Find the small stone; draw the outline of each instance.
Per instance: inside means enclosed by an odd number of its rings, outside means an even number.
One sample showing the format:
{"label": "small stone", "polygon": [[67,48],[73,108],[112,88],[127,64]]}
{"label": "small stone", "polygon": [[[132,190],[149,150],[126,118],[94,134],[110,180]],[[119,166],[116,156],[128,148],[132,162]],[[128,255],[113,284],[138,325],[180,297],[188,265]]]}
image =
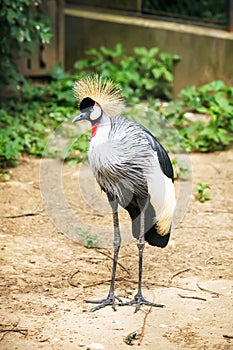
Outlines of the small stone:
{"label": "small stone", "polygon": [[36,263],[36,260],[32,259],[29,259],[29,263],[34,264]]}
{"label": "small stone", "polygon": [[200,321],[200,318],[196,317],[193,317],[193,320],[196,321]]}
{"label": "small stone", "polygon": [[167,328],[167,325],[163,324],[160,324],[159,327],[162,328]]}
{"label": "small stone", "polygon": [[104,348],[104,346],[102,344],[98,343],[92,343],[87,347],[91,350],[103,350]]}

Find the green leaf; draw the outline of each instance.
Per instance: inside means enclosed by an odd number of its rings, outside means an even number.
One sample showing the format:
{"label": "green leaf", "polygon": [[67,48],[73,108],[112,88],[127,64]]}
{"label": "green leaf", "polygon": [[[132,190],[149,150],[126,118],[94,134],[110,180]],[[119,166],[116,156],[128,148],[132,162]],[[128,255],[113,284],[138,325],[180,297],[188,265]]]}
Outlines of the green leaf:
{"label": "green leaf", "polygon": [[220,80],[216,80],[218,81],[214,81],[210,83],[204,85],[198,89],[200,92],[204,93],[212,91],[219,91],[224,90],[225,86],[225,84]]}
{"label": "green leaf", "polygon": [[162,76],[163,72],[161,69],[162,68],[154,68],[153,70],[152,68],[152,73],[155,79],[158,79]]}
{"label": "green leaf", "polygon": [[[159,52],[159,48],[155,47],[154,47],[150,49],[148,53],[148,55],[150,58],[154,58],[158,53]],[[147,54],[146,52],[145,54]]]}
{"label": "green leaf", "polygon": [[18,13],[12,9],[10,7],[8,10],[7,8],[6,15],[7,19],[9,23],[9,24],[13,25],[11,24],[15,24],[15,20],[17,19],[18,15]]}
{"label": "green leaf", "polygon": [[163,75],[165,80],[169,82],[173,82],[173,74],[170,72],[165,68],[163,68]]}
{"label": "green leaf", "polygon": [[156,83],[155,80],[149,79],[145,79],[147,78],[143,79],[143,84],[144,82],[145,87],[147,90],[151,90],[155,87]]}
{"label": "green leaf", "polygon": [[139,56],[147,56],[148,54],[148,50],[144,47],[135,47],[134,49],[134,53]]}

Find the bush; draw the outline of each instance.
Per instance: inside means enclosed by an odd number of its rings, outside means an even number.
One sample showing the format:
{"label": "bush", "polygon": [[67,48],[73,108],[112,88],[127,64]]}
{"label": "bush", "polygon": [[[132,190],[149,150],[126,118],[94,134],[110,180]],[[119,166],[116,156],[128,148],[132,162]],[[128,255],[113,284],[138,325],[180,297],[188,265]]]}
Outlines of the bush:
{"label": "bush", "polygon": [[[225,148],[233,142],[233,121],[232,117],[233,113],[233,88],[227,86],[221,81],[214,81],[198,88],[194,86],[190,86],[183,90],[181,92],[177,101],[171,102],[164,113],[167,118],[171,120],[178,129],[189,151],[196,151],[207,152],[221,150]],[[197,118],[200,114],[206,116],[205,120],[198,120],[198,118],[190,119],[188,116],[187,112],[192,112]]]}
{"label": "bush", "polygon": [[[20,0],[14,1],[6,0],[2,0],[0,12],[1,20],[0,25],[1,57],[0,73],[1,77],[0,87],[4,87],[10,83],[15,89],[19,83],[24,79],[18,72],[16,62],[17,58],[24,56],[29,57],[33,51],[39,44],[39,42],[45,43],[49,43],[52,36],[50,25],[50,21],[48,17],[44,15],[39,5],[38,0]],[[31,10],[33,6],[35,10]]]}
{"label": "bush", "polygon": [[148,49],[144,47],[138,47],[134,48],[134,55],[130,56],[124,54],[125,51],[121,44],[117,44],[113,50],[100,46],[99,50],[93,49],[86,51],[87,58],[76,62],[75,67],[78,72],[88,71],[92,70],[101,74],[105,77],[110,77],[122,87],[122,91],[128,102],[134,103],[144,99],[148,101],[155,98],[160,98],[170,100],[173,81],[173,71],[174,65],[179,59],[178,55],[173,55],[166,53],[160,52],[158,48],[154,48]]}
{"label": "bush", "polygon": [[[103,74],[111,76],[116,82],[121,83],[123,92],[126,96],[127,101],[141,101],[128,108],[127,115],[132,119],[143,124],[150,130],[156,130],[155,136],[174,152],[181,152],[180,147],[186,146],[188,151],[199,151],[204,152],[225,149],[233,140],[233,105],[232,101],[233,93],[233,87],[228,87],[221,81],[212,82],[198,88],[191,86],[181,91],[178,99],[169,103],[166,109],[159,99],[154,99],[154,91],[160,91],[160,87],[156,90],[159,79],[151,78],[151,74],[157,75],[156,70],[166,72],[172,70],[174,58],[164,53],[159,55],[157,48],[148,50],[144,48],[135,48],[136,58],[123,55],[123,49],[121,45],[117,45],[114,51],[102,47],[100,52],[93,49],[94,57],[79,61],[75,64],[79,73],[72,75],[65,73],[60,64],[57,64],[53,72],[50,72],[51,82],[38,86],[27,81],[22,87],[22,95],[7,102],[2,102],[0,109],[0,169],[17,163],[21,153],[36,156],[42,156],[49,137],[60,124],[67,119],[71,121],[73,117],[77,112],[75,100],[72,89],[75,80],[81,76],[80,72],[88,69],[88,64],[94,71],[103,68]],[[71,162],[81,162],[85,160],[88,147],[89,132],[83,134],[76,124],[74,129],[68,128],[73,134],[64,137],[69,140],[68,145],[64,153],[53,147],[47,150],[50,157],[58,156]],[[207,116],[206,120],[190,119],[186,112],[190,112]],[[158,55],[166,62],[166,68],[163,70],[159,63],[155,63],[151,57]],[[165,81],[162,89],[165,94],[167,85],[172,76],[165,72]],[[141,70],[136,60],[141,57]],[[109,61],[103,58],[108,56],[112,59]],[[132,67],[137,68],[136,73],[133,73]]]}
{"label": "bush", "polygon": [[22,153],[34,156],[42,156],[50,134],[54,132],[54,129],[58,126],[67,118],[72,118],[72,113],[74,113],[74,107],[60,107],[53,103],[45,104],[35,101],[27,101],[16,104],[14,102],[2,105],[0,112],[0,168],[5,168],[17,164],[21,153]]}

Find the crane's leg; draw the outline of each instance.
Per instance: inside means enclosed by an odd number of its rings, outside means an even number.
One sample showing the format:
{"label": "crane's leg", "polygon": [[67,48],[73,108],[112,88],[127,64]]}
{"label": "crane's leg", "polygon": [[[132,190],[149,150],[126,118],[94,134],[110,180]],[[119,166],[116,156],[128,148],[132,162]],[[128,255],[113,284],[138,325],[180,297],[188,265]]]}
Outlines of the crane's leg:
{"label": "crane's leg", "polygon": [[90,312],[91,311],[93,312],[102,308],[108,305],[111,305],[114,311],[116,311],[116,306],[115,301],[118,300],[120,304],[121,302],[122,304],[122,300],[114,294],[115,280],[116,271],[118,255],[120,247],[121,241],[120,231],[119,227],[118,210],[118,201],[109,196],[108,195],[109,202],[112,209],[113,216],[114,236],[114,243],[113,241],[114,249],[114,253],[112,270],[112,274],[110,288],[107,298],[99,300],[84,300],[88,303],[90,303],[99,304],[95,307],[91,308]]}
{"label": "crane's leg", "polygon": [[145,234],[145,213],[149,200],[148,198],[144,200],[141,199],[137,201],[141,212],[140,219],[140,232],[137,247],[138,245],[139,257],[139,268],[138,287],[138,291],[133,300],[132,301],[120,304],[121,305],[131,305],[136,304],[135,313],[140,309],[141,305],[148,305],[154,307],[164,307],[164,305],[160,304],[156,304],[146,300],[143,296],[142,293],[142,285],[141,287],[142,281],[143,257],[143,253],[145,242],[144,236]]}

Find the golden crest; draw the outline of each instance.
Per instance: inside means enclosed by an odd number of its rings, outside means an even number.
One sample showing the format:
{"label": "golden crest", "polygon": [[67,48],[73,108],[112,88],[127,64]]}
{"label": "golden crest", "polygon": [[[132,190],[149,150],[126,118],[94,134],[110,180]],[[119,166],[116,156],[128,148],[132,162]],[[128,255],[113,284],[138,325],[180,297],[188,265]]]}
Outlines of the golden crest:
{"label": "golden crest", "polygon": [[89,97],[95,101],[100,105],[106,115],[110,116],[115,116],[120,114],[124,106],[124,99],[121,94],[121,90],[118,84],[114,83],[111,79],[104,79],[101,75],[95,74],[89,74],[82,78],[76,81],[73,88],[75,97],[78,101],[80,103],[84,98]]}

